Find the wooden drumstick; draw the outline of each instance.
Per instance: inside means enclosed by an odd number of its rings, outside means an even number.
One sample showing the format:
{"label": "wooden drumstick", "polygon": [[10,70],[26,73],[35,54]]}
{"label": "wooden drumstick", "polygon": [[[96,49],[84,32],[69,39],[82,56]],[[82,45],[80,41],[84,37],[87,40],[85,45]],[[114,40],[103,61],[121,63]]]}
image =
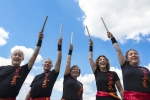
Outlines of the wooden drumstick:
{"label": "wooden drumstick", "polygon": [[104,21],[102,17],[101,18],[101,19],[104,25],[107,32],[109,32]]}
{"label": "wooden drumstick", "polygon": [[90,40],[91,38],[87,25],[86,27],[87,30]]}

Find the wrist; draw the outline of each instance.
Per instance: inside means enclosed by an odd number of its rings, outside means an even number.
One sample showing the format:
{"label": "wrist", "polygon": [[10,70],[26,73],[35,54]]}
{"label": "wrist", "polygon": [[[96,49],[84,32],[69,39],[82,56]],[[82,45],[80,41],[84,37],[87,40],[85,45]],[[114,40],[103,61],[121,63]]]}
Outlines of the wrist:
{"label": "wrist", "polygon": [[72,55],[72,50],[69,50],[68,55]]}
{"label": "wrist", "polygon": [[93,46],[90,45],[89,50],[89,52],[93,52]]}
{"label": "wrist", "polygon": [[117,43],[116,39],[114,38],[116,37],[113,37],[111,38],[112,44]]}
{"label": "wrist", "polygon": [[41,47],[42,43],[42,40],[39,39],[36,46],[37,46]]}
{"label": "wrist", "polygon": [[62,51],[62,45],[58,44],[58,51]]}

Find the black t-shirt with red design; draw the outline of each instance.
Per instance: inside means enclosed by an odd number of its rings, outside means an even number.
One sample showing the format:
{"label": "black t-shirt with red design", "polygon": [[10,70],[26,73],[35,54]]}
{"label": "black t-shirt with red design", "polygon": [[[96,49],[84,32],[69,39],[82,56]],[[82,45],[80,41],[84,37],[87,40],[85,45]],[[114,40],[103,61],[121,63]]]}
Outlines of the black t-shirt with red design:
{"label": "black t-shirt with red design", "polygon": [[124,89],[125,90],[129,91],[144,92],[150,92],[150,73],[148,69],[144,67],[138,66],[133,66],[128,63],[130,62],[125,62],[123,66],[121,66],[122,70],[123,77]]}
{"label": "black t-shirt with red design", "polygon": [[30,86],[31,88],[30,97],[33,98],[48,97],[52,96],[51,95],[54,84],[55,83],[57,78],[59,74],[59,72],[56,73],[55,70],[53,70],[48,73],[42,73],[36,76],[32,82]]}
{"label": "black t-shirt with red design", "polygon": [[[100,68],[97,67],[94,73],[96,82],[97,90],[97,91],[112,92],[116,92],[117,91],[115,86],[115,82],[119,80],[120,80],[116,72],[112,71],[104,72],[101,71]],[[104,97],[98,96],[97,95],[96,100],[118,100],[116,98],[109,96],[111,97]]]}
{"label": "black t-shirt with red design", "polygon": [[83,84],[71,76],[71,74],[67,74],[69,75],[64,75],[63,88],[63,94],[62,99],[65,100],[82,100],[83,88]]}
{"label": "black t-shirt with red design", "polygon": [[22,85],[24,82],[27,76],[30,71],[30,69],[28,69],[28,64],[24,65],[20,67],[8,66],[1,66],[0,69],[0,98],[13,98],[17,97],[18,94]]}

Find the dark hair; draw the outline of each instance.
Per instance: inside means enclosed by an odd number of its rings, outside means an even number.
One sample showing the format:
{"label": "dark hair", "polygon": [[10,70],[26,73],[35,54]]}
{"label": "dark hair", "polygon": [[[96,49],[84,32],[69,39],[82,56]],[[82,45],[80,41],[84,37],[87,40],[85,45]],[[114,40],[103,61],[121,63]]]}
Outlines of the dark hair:
{"label": "dark hair", "polygon": [[71,72],[73,68],[78,67],[79,69],[79,75],[77,76],[80,76],[81,71],[79,67],[77,66],[79,65],[74,65],[70,68],[70,72]]}
{"label": "dark hair", "polygon": [[96,62],[96,66],[99,67],[98,62],[99,62],[99,58],[102,57],[104,57],[105,58],[107,63],[106,66],[106,70],[109,71],[110,69],[110,65],[109,60],[106,56],[102,55],[101,55],[97,57]]}
{"label": "dark hair", "polygon": [[125,57],[127,62],[127,60],[129,51],[133,50],[133,51],[137,52],[137,53],[139,57],[138,66],[140,63],[140,57],[138,52],[134,49],[130,49],[126,52]]}

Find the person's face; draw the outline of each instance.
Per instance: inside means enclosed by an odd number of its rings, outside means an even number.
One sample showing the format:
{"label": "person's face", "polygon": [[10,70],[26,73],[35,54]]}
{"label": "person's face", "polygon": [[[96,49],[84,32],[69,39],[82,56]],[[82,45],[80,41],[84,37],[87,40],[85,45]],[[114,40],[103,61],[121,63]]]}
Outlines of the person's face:
{"label": "person's face", "polygon": [[79,67],[75,66],[77,67],[73,67],[70,73],[71,75],[72,76],[76,78],[79,76],[79,69],[80,71]]}
{"label": "person's face", "polygon": [[45,71],[48,70],[46,71],[50,71],[50,70],[52,67],[52,61],[50,59],[46,59],[43,64],[42,64]]}
{"label": "person's face", "polygon": [[24,58],[23,52],[19,50],[17,50],[13,52],[11,57],[12,61],[12,65],[15,66],[20,66],[20,65]]}
{"label": "person's face", "polygon": [[106,68],[107,62],[106,58],[104,57],[100,57],[98,63],[99,67],[102,68]]}
{"label": "person's face", "polygon": [[135,50],[130,50],[127,55],[127,62],[128,60],[130,64],[133,65],[138,65],[139,63],[139,57],[138,52],[134,51]]}

